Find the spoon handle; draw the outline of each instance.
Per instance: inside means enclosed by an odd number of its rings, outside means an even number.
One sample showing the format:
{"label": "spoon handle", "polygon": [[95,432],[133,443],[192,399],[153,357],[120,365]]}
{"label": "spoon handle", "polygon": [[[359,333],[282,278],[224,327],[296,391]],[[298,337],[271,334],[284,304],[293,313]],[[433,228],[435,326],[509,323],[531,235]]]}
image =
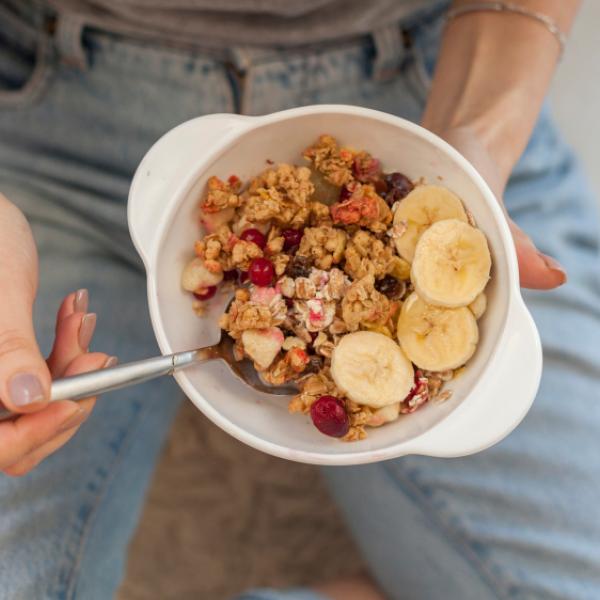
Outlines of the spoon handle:
{"label": "spoon handle", "polygon": [[[144,382],[165,375],[171,374],[175,371],[195,363],[204,361],[216,356],[212,347],[195,350],[188,351],[127,363],[104,369],[97,370],[55,380],[51,383],[51,401],[64,400],[78,400]],[[0,422],[14,418],[20,415],[2,407],[0,411]]]}

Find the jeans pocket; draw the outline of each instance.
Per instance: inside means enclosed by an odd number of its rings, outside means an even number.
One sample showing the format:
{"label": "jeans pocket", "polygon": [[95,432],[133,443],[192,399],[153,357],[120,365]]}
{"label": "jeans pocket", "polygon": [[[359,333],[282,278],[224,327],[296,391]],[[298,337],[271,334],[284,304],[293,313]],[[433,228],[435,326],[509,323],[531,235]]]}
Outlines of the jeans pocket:
{"label": "jeans pocket", "polygon": [[39,31],[5,8],[0,5],[0,108],[16,108],[28,106],[40,99],[46,89],[52,74],[54,50],[52,40],[47,32]]}

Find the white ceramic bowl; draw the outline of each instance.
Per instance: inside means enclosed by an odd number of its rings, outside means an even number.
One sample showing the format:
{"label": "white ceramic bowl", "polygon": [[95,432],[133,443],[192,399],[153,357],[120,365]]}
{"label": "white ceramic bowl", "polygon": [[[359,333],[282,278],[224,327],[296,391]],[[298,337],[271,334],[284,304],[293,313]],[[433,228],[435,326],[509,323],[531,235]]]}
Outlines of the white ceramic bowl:
{"label": "white ceramic bowl", "polygon": [[413,178],[424,177],[428,182],[443,184],[460,196],[489,240],[494,266],[488,291],[488,309],[480,323],[480,343],[464,374],[449,384],[454,396],[442,405],[428,404],[415,413],[380,428],[368,430],[368,439],[346,444],[318,433],[307,416],[287,413],[287,399],[264,395],[244,386],[219,362],[198,365],[174,376],[185,393],[206,416],[231,435],[257,449],[283,458],[308,463],[342,465],[372,462],[412,454],[450,457],[475,453],[501,440],[521,421],[533,402],[539,383],[542,361],[538,332],[520,294],[516,256],[507,223],[491,191],[470,163],[444,141],[411,122],[380,112],[350,106],[324,105],[293,109],[257,118],[220,113],[188,121],[167,133],[150,149],[137,170],[130,191],[128,213],[131,236],[146,266],[149,305],[154,330],[163,354],[211,344],[219,338],[216,320],[224,305],[213,306],[206,319],[199,319],[191,309],[191,297],[180,288],[180,274],[200,233],[195,212],[209,176],[215,174],[223,178],[236,173],[243,181],[266,168],[266,159],[282,162],[300,162],[300,152],[322,133],[330,133],[344,144],[366,149],[381,160],[386,170],[399,170]]}

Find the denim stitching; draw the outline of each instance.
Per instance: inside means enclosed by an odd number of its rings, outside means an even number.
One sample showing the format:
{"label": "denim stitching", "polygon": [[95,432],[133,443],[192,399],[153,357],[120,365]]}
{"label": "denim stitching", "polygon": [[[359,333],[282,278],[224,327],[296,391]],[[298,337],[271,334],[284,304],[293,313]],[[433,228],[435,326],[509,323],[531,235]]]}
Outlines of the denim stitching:
{"label": "denim stitching", "polygon": [[410,477],[405,474],[394,471],[384,462],[381,467],[385,473],[404,495],[409,498],[420,508],[427,504],[428,511],[422,510],[423,514],[436,526],[456,549],[471,565],[482,581],[496,597],[502,600],[509,600],[514,596],[504,583],[500,581],[494,573],[479,557],[471,547],[468,537],[443,521],[439,512],[431,503],[427,497],[421,490],[416,482],[412,481]]}

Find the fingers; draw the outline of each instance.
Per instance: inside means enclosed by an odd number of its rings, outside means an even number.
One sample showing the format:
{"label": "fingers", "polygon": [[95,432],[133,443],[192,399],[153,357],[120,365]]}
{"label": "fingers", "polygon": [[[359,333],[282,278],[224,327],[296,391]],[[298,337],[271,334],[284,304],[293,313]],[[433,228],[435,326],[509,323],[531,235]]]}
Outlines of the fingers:
{"label": "fingers", "polygon": [[65,297],[61,305],[57,314],[56,328],[58,329],[58,327],[62,320],[74,313],[87,313],[89,302],[89,295],[87,289],[81,289],[70,294]]}
{"label": "fingers", "polygon": [[534,289],[552,289],[563,285],[567,280],[567,274],[561,265],[554,259],[538,251],[529,237],[511,220],[508,220],[516,247],[519,266],[520,278],[520,282],[522,287]]}
{"label": "fingers", "polygon": [[19,412],[25,412],[39,409],[47,402],[50,385],[50,373],[38,347],[33,330],[32,309],[37,287],[37,254],[29,226],[23,214],[3,196],[0,194],[0,279],[4,284],[0,298],[0,399],[10,409]]}
{"label": "fingers", "polygon": [[78,356],[87,352],[90,343],[96,326],[96,315],[92,313],[73,312],[57,323],[55,341],[51,352],[47,362],[51,373],[54,378],[61,376],[69,364]]}
{"label": "fingers", "polygon": [[69,401],[52,402],[43,410],[22,416],[13,421],[0,422],[0,469],[5,470],[60,433],[81,423],[88,416],[77,403]]}
{"label": "fingers", "polygon": [[[16,421],[0,423],[0,469],[10,476],[20,476],[26,474],[48,456],[60,448],[71,439],[79,427],[88,417],[95,403],[95,397],[76,402],[66,401],[53,402],[43,410],[34,414],[21,416]],[[63,375],[67,376],[102,368],[115,360],[102,353],[89,353],[77,356],[65,370]]]}

